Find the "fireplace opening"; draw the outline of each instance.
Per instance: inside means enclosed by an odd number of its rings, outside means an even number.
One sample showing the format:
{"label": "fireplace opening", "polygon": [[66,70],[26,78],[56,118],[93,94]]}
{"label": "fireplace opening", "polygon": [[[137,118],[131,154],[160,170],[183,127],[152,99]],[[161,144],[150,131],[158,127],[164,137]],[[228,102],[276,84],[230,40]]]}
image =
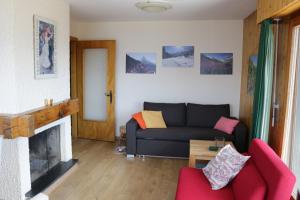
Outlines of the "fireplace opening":
{"label": "fireplace opening", "polygon": [[45,174],[51,169],[58,164],[61,160],[60,137],[60,126],[55,126],[40,133],[30,138],[29,139],[30,160],[30,164],[31,180],[32,183]]}
{"label": "fireplace opening", "polygon": [[57,125],[33,136],[29,138],[29,153],[30,163],[31,185],[31,190],[26,193],[26,197],[32,198],[33,197],[46,189],[62,176],[76,164],[79,161],[75,159],[71,159],[65,162],[61,160],[61,148],[60,125]]}

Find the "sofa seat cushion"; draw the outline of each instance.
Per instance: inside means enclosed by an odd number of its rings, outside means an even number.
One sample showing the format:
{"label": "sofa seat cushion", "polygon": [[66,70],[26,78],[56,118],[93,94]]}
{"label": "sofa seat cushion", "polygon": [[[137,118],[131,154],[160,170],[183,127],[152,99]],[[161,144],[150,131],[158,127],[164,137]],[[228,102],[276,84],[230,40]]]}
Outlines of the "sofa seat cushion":
{"label": "sofa seat cushion", "polygon": [[227,140],[229,141],[233,141],[234,137],[234,135],[230,135],[220,131],[212,129],[193,128],[189,127],[169,127],[165,129],[138,129],[136,138],[141,139],[162,140],[184,141],[187,142],[192,139],[213,140],[217,137],[223,137]]}
{"label": "sofa seat cushion", "polygon": [[176,195],[176,200],[233,200],[234,198],[232,188],[230,184],[226,187],[222,189],[218,190],[212,190],[210,184],[203,173],[202,170],[193,168],[182,168],[180,171],[179,176]]}
{"label": "sofa seat cushion", "polygon": [[228,118],[230,115],[230,108],[229,104],[219,105],[209,105],[193,104],[189,103],[188,105],[187,103],[187,126],[191,127],[212,128],[214,127],[217,122],[222,116]]}
{"label": "sofa seat cushion", "polygon": [[174,104],[170,103],[156,103],[144,102],[144,110],[157,111],[162,111],[163,117],[165,121],[167,126],[185,126],[186,122],[186,104],[184,103],[178,103]]}

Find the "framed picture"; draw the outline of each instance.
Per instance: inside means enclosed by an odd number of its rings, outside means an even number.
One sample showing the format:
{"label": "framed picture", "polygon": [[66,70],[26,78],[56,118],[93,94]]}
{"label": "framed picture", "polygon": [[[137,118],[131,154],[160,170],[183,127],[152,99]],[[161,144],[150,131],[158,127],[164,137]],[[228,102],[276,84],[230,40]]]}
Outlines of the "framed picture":
{"label": "framed picture", "polygon": [[213,75],[217,74],[220,75],[225,75],[232,74],[233,72],[233,53],[201,53],[200,58],[200,74]]}
{"label": "framed picture", "polygon": [[35,62],[35,78],[37,79],[52,78],[57,76],[56,50],[56,25],[53,21],[38,16],[34,16],[34,48],[35,54],[34,58]]}
{"label": "framed picture", "polygon": [[154,53],[129,53],[127,54],[126,55],[126,73],[130,73],[147,74],[155,74],[156,72],[156,54]]}
{"label": "framed picture", "polygon": [[193,67],[194,63],[194,46],[163,46],[162,49],[162,65],[165,67]]}
{"label": "framed picture", "polygon": [[253,55],[249,57],[248,75],[247,86],[247,91],[250,96],[253,96],[254,92],[256,79],[257,63],[258,56],[257,55]]}

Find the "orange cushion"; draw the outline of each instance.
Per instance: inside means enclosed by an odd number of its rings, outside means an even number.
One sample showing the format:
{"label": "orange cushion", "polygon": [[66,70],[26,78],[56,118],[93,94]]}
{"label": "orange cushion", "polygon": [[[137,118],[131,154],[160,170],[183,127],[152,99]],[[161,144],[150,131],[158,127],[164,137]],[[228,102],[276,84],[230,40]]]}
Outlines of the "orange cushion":
{"label": "orange cushion", "polygon": [[139,112],[132,115],[132,116],[137,122],[142,129],[146,129],[146,125],[142,115],[142,112]]}

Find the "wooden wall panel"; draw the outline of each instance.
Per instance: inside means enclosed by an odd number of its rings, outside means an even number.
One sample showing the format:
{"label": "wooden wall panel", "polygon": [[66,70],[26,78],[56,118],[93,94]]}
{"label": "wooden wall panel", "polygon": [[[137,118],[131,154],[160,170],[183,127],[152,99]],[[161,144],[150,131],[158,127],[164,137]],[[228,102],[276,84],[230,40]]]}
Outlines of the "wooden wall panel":
{"label": "wooden wall panel", "polygon": [[253,14],[252,14],[244,20],[244,28],[243,49],[243,58],[242,75],[240,103],[240,119],[248,126],[249,130],[251,125],[252,119],[253,97],[254,96],[249,95],[247,91],[248,70],[249,62],[249,58],[250,56],[258,53],[259,36],[260,30],[259,25],[257,25],[256,20],[257,15],[255,11]]}
{"label": "wooden wall panel", "polygon": [[300,1],[298,0],[257,0],[257,22],[259,23],[265,19],[272,18],[270,17],[283,16],[288,15],[300,9]]}

